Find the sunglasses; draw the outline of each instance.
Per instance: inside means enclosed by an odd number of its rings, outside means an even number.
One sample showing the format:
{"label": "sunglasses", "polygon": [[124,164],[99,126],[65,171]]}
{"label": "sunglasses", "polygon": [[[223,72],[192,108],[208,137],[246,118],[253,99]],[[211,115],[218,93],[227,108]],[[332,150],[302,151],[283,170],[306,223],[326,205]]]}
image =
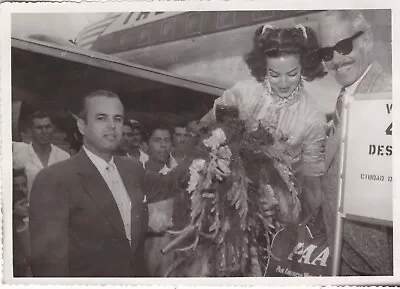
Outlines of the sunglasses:
{"label": "sunglasses", "polygon": [[326,47],[322,48],[319,50],[319,54],[322,60],[326,62],[330,61],[333,59],[334,51],[336,51],[341,54],[343,55],[347,55],[352,52],[353,48],[353,41],[364,33],[363,31],[360,31],[348,38],[342,40],[338,42],[335,46],[331,47]]}

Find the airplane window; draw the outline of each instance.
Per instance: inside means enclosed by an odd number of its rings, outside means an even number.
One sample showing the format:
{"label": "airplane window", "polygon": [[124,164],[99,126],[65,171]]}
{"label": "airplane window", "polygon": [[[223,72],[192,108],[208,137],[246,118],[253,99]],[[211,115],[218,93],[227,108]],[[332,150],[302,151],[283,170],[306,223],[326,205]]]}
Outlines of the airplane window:
{"label": "airplane window", "polygon": [[261,20],[271,18],[275,15],[275,11],[268,10],[270,11],[254,11],[253,14],[253,20]]}
{"label": "airplane window", "polygon": [[296,17],[299,13],[300,12],[301,14],[301,11],[292,11],[284,10],[280,10],[278,11],[274,11],[277,13],[274,13],[276,18],[283,18]]}
{"label": "airplane window", "polygon": [[174,21],[175,19],[171,18],[173,19],[166,20],[162,25],[162,27],[161,34],[164,39],[169,39],[173,37],[174,35]]}
{"label": "airplane window", "polygon": [[138,40],[138,45],[141,46],[147,45],[150,44],[150,27],[144,27],[140,32]]}
{"label": "airplane window", "polygon": [[187,22],[187,35],[191,35],[202,32],[201,31],[201,13],[199,12],[197,13],[193,13],[188,15]]}
{"label": "airplane window", "polygon": [[223,12],[219,12],[217,26],[217,28],[224,28],[232,26],[235,24],[235,12],[233,11],[221,11]]}
{"label": "airplane window", "polygon": [[136,21],[143,20],[141,19],[146,19],[150,13],[151,12],[141,12],[136,19]]}
{"label": "airplane window", "polygon": [[129,13],[129,14],[123,23],[123,25],[126,25],[129,21],[133,15],[135,13]]}

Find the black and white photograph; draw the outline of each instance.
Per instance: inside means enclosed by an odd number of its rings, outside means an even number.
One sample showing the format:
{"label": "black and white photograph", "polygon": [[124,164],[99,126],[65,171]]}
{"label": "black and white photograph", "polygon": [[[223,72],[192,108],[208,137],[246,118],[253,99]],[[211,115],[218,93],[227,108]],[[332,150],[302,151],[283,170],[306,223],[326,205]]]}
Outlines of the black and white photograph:
{"label": "black and white photograph", "polygon": [[389,284],[395,280],[393,171],[392,64],[394,8],[368,8],[302,9],[300,4],[286,9],[248,8],[204,8],[170,10],[165,0],[160,6],[102,10],[85,9],[34,11],[34,5],[8,6],[1,19],[11,31],[1,38],[2,150],[3,278],[10,284],[64,284],[52,278],[79,280],[67,284],[84,284],[85,279],[111,280],[108,284],[118,284],[119,280],[150,280],[159,284],[177,284],[188,277],[236,281],[257,280],[263,284],[287,281],[294,285],[313,280],[313,284]]}

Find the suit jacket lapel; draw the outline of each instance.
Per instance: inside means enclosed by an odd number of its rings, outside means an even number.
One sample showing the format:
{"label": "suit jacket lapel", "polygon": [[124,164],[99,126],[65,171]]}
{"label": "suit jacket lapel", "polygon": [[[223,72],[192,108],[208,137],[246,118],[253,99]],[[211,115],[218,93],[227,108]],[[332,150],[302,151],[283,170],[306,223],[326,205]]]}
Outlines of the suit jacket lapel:
{"label": "suit jacket lapel", "polygon": [[371,92],[374,86],[376,81],[383,72],[382,68],[378,62],[373,62],[370,69],[363,78],[355,91],[355,93],[366,93]]}
{"label": "suit jacket lapel", "polygon": [[114,229],[117,235],[121,237],[126,241],[126,235],[123,223],[118,207],[110,190],[108,186],[103,178],[95,166],[90,160],[86,153],[85,153],[83,149],[78,153],[77,157],[80,163],[78,173],[80,181],[84,189],[94,202],[104,214]]}
{"label": "suit jacket lapel", "polygon": [[342,121],[340,121],[338,127],[336,127],[336,130],[333,136],[329,136],[327,140],[326,144],[325,153],[326,151],[325,158],[325,166],[326,172],[330,167],[338,152],[340,145],[342,130]]}
{"label": "suit jacket lapel", "polygon": [[339,150],[340,146],[341,124],[337,129],[334,135],[329,137],[326,143],[325,167],[328,171]]}

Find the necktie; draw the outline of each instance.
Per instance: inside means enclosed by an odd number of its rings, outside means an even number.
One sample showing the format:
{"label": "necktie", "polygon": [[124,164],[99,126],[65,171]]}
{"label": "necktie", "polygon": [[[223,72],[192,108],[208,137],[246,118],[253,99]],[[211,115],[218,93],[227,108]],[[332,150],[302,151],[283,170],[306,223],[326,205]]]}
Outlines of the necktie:
{"label": "necktie", "polygon": [[332,119],[333,121],[331,129],[329,135],[332,136],[335,134],[336,130],[339,125],[342,111],[343,104],[343,100],[346,89],[343,86],[342,88],[337,99],[335,112],[333,115]]}

